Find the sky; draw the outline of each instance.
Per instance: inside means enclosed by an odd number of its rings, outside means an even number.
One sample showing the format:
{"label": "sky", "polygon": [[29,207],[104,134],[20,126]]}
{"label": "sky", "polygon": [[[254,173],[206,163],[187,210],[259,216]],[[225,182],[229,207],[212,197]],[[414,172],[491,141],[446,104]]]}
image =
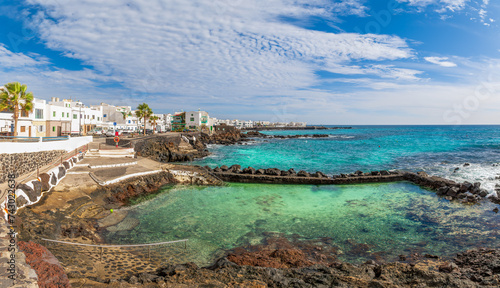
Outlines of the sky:
{"label": "sky", "polygon": [[83,101],[87,105],[104,103],[136,107],[140,103],[148,103],[155,113],[168,113],[201,109],[220,119],[263,120],[278,122],[305,121],[311,124],[347,125],[392,124],[500,124],[500,1],[494,0],[222,0],[0,0],[0,82],[20,81],[38,98],[49,100],[53,97]]}

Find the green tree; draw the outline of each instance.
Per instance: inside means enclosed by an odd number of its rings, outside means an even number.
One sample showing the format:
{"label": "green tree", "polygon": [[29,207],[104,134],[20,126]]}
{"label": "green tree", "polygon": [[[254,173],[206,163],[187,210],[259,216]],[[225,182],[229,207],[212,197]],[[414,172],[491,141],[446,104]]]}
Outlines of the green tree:
{"label": "green tree", "polygon": [[159,117],[158,116],[154,116],[154,115],[150,117],[150,123],[153,127],[154,131],[156,131],[157,122],[159,119]]}
{"label": "green tree", "polygon": [[148,118],[150,118],[152,116],[153,112],[151,108],[145,103],[141,103],[143,104],[138,105],[136,112],[135,112],[140,121],[140,119],[144,119],[143,124],[144,122],[144,135],[146,135],[146,125]]}
{"label": "green tree", "polygon": [[24,112],[27,114],[33,111],[33,92],[27,92],[27,85],[23,84],[23,85],[18,82],[12,82],[4,85],[1,90],[0,97],[0,111],[6,110],[13,111],[14,125],[14,136],[17,136],[17,132],[18,120],[20,113]]}

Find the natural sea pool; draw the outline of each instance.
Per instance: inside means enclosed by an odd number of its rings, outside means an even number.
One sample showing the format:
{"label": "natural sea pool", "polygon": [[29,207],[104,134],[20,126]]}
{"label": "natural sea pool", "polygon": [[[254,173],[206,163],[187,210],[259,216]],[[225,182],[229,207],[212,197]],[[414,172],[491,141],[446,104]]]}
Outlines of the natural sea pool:
{"label": "natural sea pool", "polygon": [[187,259],[201,265],[207,265],[227,251],[236,247],[263,243],[270,234],[304,240],[329,239],[328,243],[338,249],[339,259],[357,263],[376,257],[389,261],[396,260],[399,254],[407,255],[413,252],[425,253],[451,257],[456,253],[475,247],[500,248],[500,216],[492,211],[495,205],[487,201],[478,205],[466,206],[437,197],[434,193],[407,182],[335,186],[252,184],[232,183],[224,187],[169,186],[155,198],[129,208],[128,218],[135,218],[129,222],[140,223],[132,229],[106,233],[108,243],[149,243],[182,239],[189,239],[190,254]]}

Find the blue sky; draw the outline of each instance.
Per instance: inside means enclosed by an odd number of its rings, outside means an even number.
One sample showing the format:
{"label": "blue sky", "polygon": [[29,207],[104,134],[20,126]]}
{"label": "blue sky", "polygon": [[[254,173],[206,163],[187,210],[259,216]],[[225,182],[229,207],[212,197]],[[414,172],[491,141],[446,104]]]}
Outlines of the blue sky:
{"label": "blue sky", "polygon": [[105,103],[134,106],[145,101],[158,113],[202,108],[215,117],[278,121],[305,121],[316,124],[500,124],[500,31],[499,26],[500,2],[491,0],[394,0],[386,1],[352,0],[342,1],[320,0],[136,0],[132,1],[114,0],[36,0],[14,1],[0,0],[0,82],[19,81],[26,84],[38,98],[47,99],[51,97],[70,98],[90,104]]}

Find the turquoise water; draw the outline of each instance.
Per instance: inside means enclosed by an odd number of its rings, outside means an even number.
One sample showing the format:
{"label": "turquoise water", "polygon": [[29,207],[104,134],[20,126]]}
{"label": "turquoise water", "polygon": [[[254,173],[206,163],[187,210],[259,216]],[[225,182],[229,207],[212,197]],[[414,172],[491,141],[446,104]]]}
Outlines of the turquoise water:
{"label": "turquoise water", "polygon": [[407,255],[414,252],[453,256],[454,253],[478,246],[499,247],[499,216],[490,210],[495,206],[490,203],[474,206],[464,206],[441,199],[433,193],[406,182],[344,186],[282,185],[254,184],[231,184],[227,187],[204,187],[182,186],[165,188],[164,192],[154,199],[129,208],[128,223],[140,223],[133,229],[106,233],[107,241],[114,243],[148,243],[189,238],[190,253],[181,261],[193,261],[200,265],[207,265],[231,248],[266,243],[269,237],[276,236],[303,241],[315,240],[320,245],[335,247],[340,259],[358,263],[367,259],[394,260],[401,254]]}
{"label": "turquoise water", "polygon": [[[500,215],[491,211],[496,205],[486,201],[472,207],[445,200],[410,183],[402,182],[369,185],[331,186],[244,184],[231,184],[227,187],[181,187],[168,188],[156,198],[130,208],[125,222],[106,233],[107,241],[114,243],[148,243],[188,238],[190,248],[178,262],[193,261],[203,266],[236,247],[265,244],[277,237],[288,240],[299,246],[314,243],[334,251],[340,259],[358,263],[369,259],[392,261],[401,254],[406,255],[414,252],[434,254],[449,257],[460,251],[479,246],[500,248],[499,225]],[[216,166],[239,164],[245,167],[290,169],[324,172],[328,174],[350,173],[359,170],[404,169],[414,171],[421,171],[459,181],[481,182],[483,187],[495,194],[495,186],[500,183],[500,126],[358,126],[348,130],[276,131],[263,133],[285,135],[329,133],[329,138],[313,139],[256,139],[247,145],[211,146],[212,155],[192,164]],[[464,162],[472,164],[464,168]]]}
{"label": "turquoise water", "polygon": [[[415,171],[422,171],[459,181],[481,182],[486,189],[493,193],[495,184],[500,183],[496,177],[500,176],[500,166],[492,166],[500,162],[500,126],[356,126],[348,130],[267,131],[262,133],[284,135],[321,134],[329,134],[330,138],[310,139],[305,138],[295,139],[257,139],[247,145],[224,146],[216,145],[209,147],[212,155],[193,164],[214,166],[239,164],[243,167],[266,168],[274,167],[286,170],[290,168],[314,172],[318,170],[328,174],[350,173],[359,170],[405,169]],[[463,168],[465,162],[473,165]],[[456,167],[461,169],[454,173]]]}

